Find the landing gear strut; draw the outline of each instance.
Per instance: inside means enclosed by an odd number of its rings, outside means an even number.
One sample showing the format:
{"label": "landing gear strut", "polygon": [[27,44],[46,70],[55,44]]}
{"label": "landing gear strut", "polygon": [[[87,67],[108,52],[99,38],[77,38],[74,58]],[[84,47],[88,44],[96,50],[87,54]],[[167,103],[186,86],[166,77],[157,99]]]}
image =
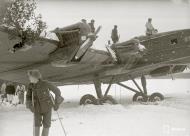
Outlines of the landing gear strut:
{"label": "landing gear strut", "polygon": [[135,85],[138,89],[138,90],[132,88],[121,83],[116,83],[119,85],[131,91],[135,92],[135,95],[133,97],[133,101],[136,102],[145,102],[149,101],[152,102],[160,101],[164,100],[164,96],[162,94],[157,92],[150,95],[150,97],[147,93],[146,80],[146,79],[144,75],[142,75],[141,78],[141,82],[143,89],[140,88],[140,87],[134,79],[132,77],[131,79]]}
{"label": "landing gear strut", "polygon": [[[135,80],[131,76],[131,79],[135,85],[138,89],[134,89],[122,83],[116,83],[119,85],[135,93],[133,97],[133,101],[136,102],[146,102],[150,101],[151,102],[155,102],[164,100],[164,96],[160,93],[156,92],[151,94],[152,95],[148,95],[147,90],[146,79],[144,75],[142,75],[141,78],[142,90],[141,88]],[[107,103],[114,104],[118,104],[117,102],[112,96],[108,95],[110,89],[113,82],[114,77],[112,77],[106,90],[105,94],[103,95],[101,87],[101,83],[99,79],[94,80],[94,84],[97,96],[97,100],[93,95],[88,94],[83,96],[80,101],[80,105],[93,104],[97,105]]]}
{"label": "landing gear strut", "polygon": [[88,94],[83,96],[80,101],[80,105],[92,104],[97,105],[101,105],[105,103],[114,104],[118,104],[116,100],[110,95],[108,95],[110,89],[112,84],[113,84],[113,81],[114,77],[112,77],[106,90],[105,94],[103,95],[101,87],[101,83],[99,79],[97,78],[98,79],[94,80],[94,84],[97,96],[97,100],[93,95]]}

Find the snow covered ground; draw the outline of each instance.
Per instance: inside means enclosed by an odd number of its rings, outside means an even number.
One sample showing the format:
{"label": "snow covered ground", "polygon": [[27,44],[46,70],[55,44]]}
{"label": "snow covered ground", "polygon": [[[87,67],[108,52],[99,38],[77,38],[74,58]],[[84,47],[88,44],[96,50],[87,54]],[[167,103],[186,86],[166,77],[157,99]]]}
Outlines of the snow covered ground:
{"label": "snow covered ground", "polygon": [[[145,105],[131,102],[132,93],[126,91],[122,88],[115,86],[112,87],[112,95],[122,104],[114,105],[109,105],[109,104],[98,106],[89,105],[87,106],[79,106],[78,103],[81,96],[86,93],[93,93],[90,89],[94,90],[92,86],[81,86],[61,87],[62,92],[65,100],[59,111],[62,121],[67,133],[67,136],[190,136],[190,92],[188,86],[189,80],[179,81],[157,80],[153,80],[148,84],[151,89],[157,88],[160,89],[165,88],[169,90],[165,91],[160,91],[165,95],[166,99],[162,102],[157,105],[151,105],[153,104]],[[0,105],[0,136],[32,136],[32,132],[33,118],[32,113],[26,109],[24,105],[20,105],[16,107],[8,105]],[[53,112],[52,122],[52,126],[50,132],[50,136],[64,136],[60,123],[57,116],[56,112]],[[87,89],[90,91],[81,91]],[[178,85],[181,90],[177,89]],[[101,88],[106,88],[106,85]]]}

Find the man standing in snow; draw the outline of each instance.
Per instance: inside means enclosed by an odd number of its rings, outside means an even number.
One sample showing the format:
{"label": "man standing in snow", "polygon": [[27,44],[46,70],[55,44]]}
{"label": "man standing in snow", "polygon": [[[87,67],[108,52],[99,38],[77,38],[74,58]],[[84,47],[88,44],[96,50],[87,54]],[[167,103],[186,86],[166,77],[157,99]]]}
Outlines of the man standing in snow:
{"label": "man standing in snow", "polygon": [[2,99],[2,102],[7,99],[6,90],[6,85],[7,87],[6,83],[3,83],[1,86],[0,94]]}
{"label": "man standing in snow", "polygon": [[15,87],[12,83],[8,83],[8,84],[6,88],[7,99],[10,104],[12,104],[13,98],[13,97],[15,94]]}
{"label": "man standing in snow", "polygon": [[19,100],[19,104],[24,104],[24,100],[25,86],[24,85],[20,86],[22,85],[18,85],[16,89],[16,93],[18,96]]}
{"label": "man standing in snow", "polygon": [[[32,70],[28,71],[28,74],[30,82],[27,93],[26,98],[26,107],[30,109],[34,114],[34,121],[33,136],[40,136],[40,128],[43,125],[42,135],[41,136],[48,136],[49,134],[49,129],[51,125],[51,122],[52,108],[54,108],[54,110],[58,110],[59,106],[63,101],[63,98],[61,97],[61,93],[59,89],[55,86],[48,82],[43,80],[42,79],[41,72],[40,74],[39,70]],[[50,93],[51,90],[55,95],[55,100],[52,99],[52,95]]]}

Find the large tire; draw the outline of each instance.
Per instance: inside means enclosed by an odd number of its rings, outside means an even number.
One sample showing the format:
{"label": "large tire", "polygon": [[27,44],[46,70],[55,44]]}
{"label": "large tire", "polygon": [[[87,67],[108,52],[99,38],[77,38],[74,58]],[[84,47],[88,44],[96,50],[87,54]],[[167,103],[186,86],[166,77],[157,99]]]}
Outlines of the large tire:
{"label": "large tire", "polygon": [[91,104],[97,105],[97,100],[94,96],[90,94],[87,94],[83,96],[80,100],[80,105],[84,105]]}
{"label": "large tire", "polygon": [[150,101],[153,102],[160,101],[164,100],[164,96],[160,93],[153,93],[149,98]]}
{"label": "large tire", "polygon": [[109,95],[107,96],[106,96],[101,99],[101,103],[106,103],[113,104],[114,105],[119,103],[110,95]]}
{"label": "large tire", "polygon": [[140,93],[136,93],[133,97],[133,102],[147,102],[148,100],[148,96],[144,95],[146,94]]}

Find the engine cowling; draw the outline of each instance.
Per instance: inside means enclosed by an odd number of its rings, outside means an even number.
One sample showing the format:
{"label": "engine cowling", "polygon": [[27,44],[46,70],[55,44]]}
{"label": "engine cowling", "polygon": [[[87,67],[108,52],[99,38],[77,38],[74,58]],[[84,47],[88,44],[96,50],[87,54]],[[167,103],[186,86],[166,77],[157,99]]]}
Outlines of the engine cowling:
{"label": "engine cowling", "polygon": [[80,22],[63,28],[56,28],[56,29],[51,32],[53,32],[55,33],[59,40],[59,46],[57,50],[51,54],[50,55],[51,59],[54,61],[60,61],[71,62],[74,58],[74,57],[82,44],[87,40],[87,36],[90,32],[90,28],[87,27],[90,27],[86,24]]}

